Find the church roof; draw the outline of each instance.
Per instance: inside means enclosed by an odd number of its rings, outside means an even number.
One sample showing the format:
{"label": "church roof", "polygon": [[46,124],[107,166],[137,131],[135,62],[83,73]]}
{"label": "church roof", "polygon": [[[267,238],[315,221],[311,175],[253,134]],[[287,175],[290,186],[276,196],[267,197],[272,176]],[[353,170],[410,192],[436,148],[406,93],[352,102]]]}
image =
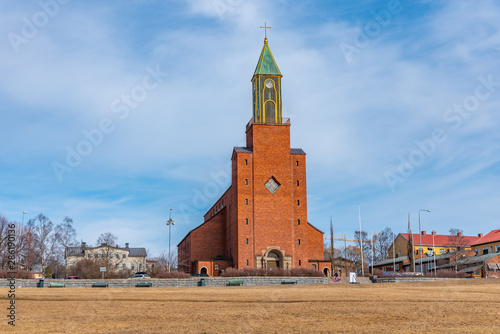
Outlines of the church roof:
{"label": "church roof", "polygon": [[259,75],[277,75],[282,76],[282,75],[274,58],[268,44],[267,37],[264,41],[264,45],[259,58],[254,74],[254,76]]}
{"label": "church roof", "polygon": [[234,151],[236,151],[238,153],[253,153],[252,148],[246,147],[234,147]]}
{"label": "church roof", "polygon": [[291,154],[306,154],[302,149],[298,148],[291,148]]}

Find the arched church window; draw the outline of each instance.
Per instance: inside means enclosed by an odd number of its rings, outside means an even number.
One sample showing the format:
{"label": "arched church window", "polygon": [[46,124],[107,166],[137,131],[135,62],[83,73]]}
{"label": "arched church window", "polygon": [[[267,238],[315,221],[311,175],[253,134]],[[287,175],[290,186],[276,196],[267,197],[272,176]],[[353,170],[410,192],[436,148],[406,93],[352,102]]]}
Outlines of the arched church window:
{"label": "arched church window", "polygon": [[270,258],[274,259],[279,260],[279,255],[275,252],[269,252],[268,254],[268,258]]}

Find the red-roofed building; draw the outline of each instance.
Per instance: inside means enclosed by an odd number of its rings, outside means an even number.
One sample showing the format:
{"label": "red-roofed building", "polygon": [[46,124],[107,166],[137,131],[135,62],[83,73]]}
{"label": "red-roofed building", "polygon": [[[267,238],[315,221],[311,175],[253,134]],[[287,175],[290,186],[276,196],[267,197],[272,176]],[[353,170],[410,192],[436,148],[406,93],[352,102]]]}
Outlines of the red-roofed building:
{"label": "red-roofed building", "polygon": [[[484,235],[480,234],[477,236],[464,236],[459,233],[455,236],[445,235],[437,235],[435,231],[428,235],[425,230],[420,233],[422,234],[412,234],[414,244],[413,249],[414,253],[417,257],[421,252],[418,251],[421,243],[422,247],[422,253],[426,256],[431,256],[435,251],[436,255],[443,254],[453,251],[456,251],[458,247],[462,250],[470,250],[472,244],[476,243]],[[389,251],[389,256],[392,256],[393,252],[393,247],[395,247],[395,256],[408,256],[409,233],[399,233]]]}
{"label": "red-roofed building", "polygon": [[498,230],[493,230],[484,236],[480,238],[471,245],[473,250],[475,250],[478,255],[482,255],[500,252],[500,229],[496,229]]}

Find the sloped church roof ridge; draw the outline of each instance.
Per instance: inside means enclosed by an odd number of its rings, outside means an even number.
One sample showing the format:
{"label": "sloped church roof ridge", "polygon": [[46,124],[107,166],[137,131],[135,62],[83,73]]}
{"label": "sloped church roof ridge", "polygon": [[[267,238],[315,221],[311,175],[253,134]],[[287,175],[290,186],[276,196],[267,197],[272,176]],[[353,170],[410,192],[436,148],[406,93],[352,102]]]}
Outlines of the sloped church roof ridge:
{"label": "sloped church roof ridge", "polygon": [[254,76],[259,75],[278,75],[282,77],[282,75],[270,49],[267,38],[265,38],[264,43],[254,74]]}

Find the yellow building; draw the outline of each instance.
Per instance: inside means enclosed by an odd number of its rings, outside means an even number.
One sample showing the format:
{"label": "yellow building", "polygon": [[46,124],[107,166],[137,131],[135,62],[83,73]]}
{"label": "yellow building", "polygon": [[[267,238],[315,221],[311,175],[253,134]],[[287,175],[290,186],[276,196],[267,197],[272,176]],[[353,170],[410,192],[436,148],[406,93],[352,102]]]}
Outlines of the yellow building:
{"label": "yellow building", "polygon": [[[459,248],[466,250],[470,250],[472,244],[478,241],[482,237],[482,233],[477,236],[464,236],[459,233],[455,236],[445,235],[437,235],[434,231],[430,234],[427,234],[426,231],[422,231],[421,234],[412,234],[413,242],[413,249],[414,255],[419,255],[422,253],[426,256],[431,256],[435,253],[437,255],[455,251]],[[410,238],[410,234],[406,233],[399,233],[394,242],[389,249],[389,257],[393,257],[393,248],[394,246],[395,256],[408,256],[408,245]],[[420,243],[422,246],[422,252],[419,251]]]}
{"label": "yellow building", "polygon": [[498,229],[490,232],[472,244],[472,249],[475,250],[478,255],[482,255],[500,252],[500,229]]}

